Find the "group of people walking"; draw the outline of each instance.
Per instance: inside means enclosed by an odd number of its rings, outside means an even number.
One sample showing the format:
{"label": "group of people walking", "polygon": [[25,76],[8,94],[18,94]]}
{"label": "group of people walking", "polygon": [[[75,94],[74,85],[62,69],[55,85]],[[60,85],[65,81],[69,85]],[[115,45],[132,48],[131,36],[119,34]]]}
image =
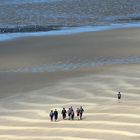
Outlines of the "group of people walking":
{"label": "group of people walking", "polygon": [[[69,120],[74,120],[75,116],[75,112],[77,117],[79,120],[82,120],[82,118],[84,110],[82,107],[81,105],[81,107],[76,109],[76,113],[74,110],[72,107],[72,105],[67,111],[64,107],[61,112],[63,120],[67,119],[67,115]],[[52,121],[54,121],[52,120],[57,121],[58,117],[58,112],[55,108],[54,112],[53,110],[51,110],[50,115],[50,120]],[[118,99],[118,103],[120,103],[121,98],[121,94],[119,91],[117,95]]]}
{"label": "group of people walking", "polygon": [[[81,107],[76,109],[76,111],[74,111],[73,107],[70,107],[67,111],[64,107],[61,112],[61,113],[63,120],[67,119],[67,115],[69,120],[74,120],[75,116],[75,112],[77,117],[79,120],[82,120],[84,110],[82,106]],[[51,110],[50,115],[50,120],[52,121],[54,121],[52,120],[57,121],[58,117],[58,112],[55,108],[55,111]]]}

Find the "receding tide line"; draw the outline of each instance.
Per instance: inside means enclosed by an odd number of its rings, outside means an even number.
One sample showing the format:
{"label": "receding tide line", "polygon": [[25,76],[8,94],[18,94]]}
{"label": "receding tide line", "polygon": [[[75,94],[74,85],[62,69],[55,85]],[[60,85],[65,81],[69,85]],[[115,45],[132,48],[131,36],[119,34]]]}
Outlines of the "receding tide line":
{"label": "receding tide line", "polygon": [[0,72],[14,72],[31,73],[36,73],[47,72],[64,71],[79,69],[84,68],[89,68],[101,66],[108,65],[125,64],[139,64],[140,62],[140,57],[130,56],[130,57],[114,58],[105,58],[103,59],[97,58],[94,60],[88,60],[85,62],[81,60],[81,62],[75,63],[63,63],[47,64],[41,65],[29,67],[22,67],[15,69],[6,70],[2,71],[2,69]]}
{"label": "receding tide line", "polygon": [[110,134],[119,135],[131,137],[136,137],[140,136],[140,134],[135,133],[127,131],[117,130],[107,129],[109,130],[105,129],[107,130],[101,129],[95,129],[79,128],[69,128],[65,127],[61,128],[60,127],[56,128],[58,127],[53,128],[41,127],[24,127],[26,126],[19,127],[13,126],[15,127],[9,126],[11,127],[4,126],[0,127],[1,132],[3,130],[8,130],[8,131],[12,130],[21,131],[21,130],[23,131],[27,131],[29,133],[30,130],[31,132],[36,130],[39,131],[48,131],[46,132],[52,131],[56,132],[58,130],[61,132],[59,133],[64,132],[74,132],[72,133],[79,132],[86,132],[99,133]]}
{"label": "receding tide line", "polygon": [[108,25],[96,26],[90,26],[74,27],[64,27],[59,30],[50,31],[44,32],[32,32],[28,33],[30,32],[22,33],[24,32],[18,33],[6,33],[0,34],[0,41],[5,41],[14,39],[23,37],[40,36],[47,36],[64,35],[68,35],[80,33],[85,32],[93,32],[102,31],[116,29],[129,28],[136,27],[140,27],[140,23],[124,23],[122,24],[112,24]]}

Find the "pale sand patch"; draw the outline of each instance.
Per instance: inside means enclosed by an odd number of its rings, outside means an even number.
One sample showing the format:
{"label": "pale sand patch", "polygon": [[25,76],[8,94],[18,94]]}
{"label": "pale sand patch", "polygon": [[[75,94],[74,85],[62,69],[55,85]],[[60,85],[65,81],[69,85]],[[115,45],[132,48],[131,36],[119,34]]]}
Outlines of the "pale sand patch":
{"label": "pale sand patch", "polygon": [[65,139],[70,140],[103,140],[101,139],[95,139],[91,138],[93,139],[88,138],[74,137],[70,137],[64,136],[66,137],[59,136],[53,137],[55,136],[48,137],[50,136],[46,137],[48,136],[44,137],[36,137],[38,136],[34,137],[20,137],[22,138],[14,136],[9,136],[5,135],[5,136],[3,134],[2,138],[4,138],[6,137],[7,139],[7,136],[9,140],[28,140],[26,139],[35,140],[45,140],[43,139],[47,140],[45,139],[50,140],[54,139],[55,140],[55,139],[58,140],[67,140]]}

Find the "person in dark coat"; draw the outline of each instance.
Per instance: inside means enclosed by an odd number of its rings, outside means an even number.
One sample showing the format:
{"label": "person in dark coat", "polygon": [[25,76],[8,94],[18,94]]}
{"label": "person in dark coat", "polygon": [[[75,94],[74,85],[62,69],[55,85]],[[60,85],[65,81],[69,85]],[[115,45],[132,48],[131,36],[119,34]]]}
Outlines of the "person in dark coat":
{"label": "person in dark coat", "polygon": [[53,110],[51,110],[50,115],[50,120],[53,121],[54,114]]}
{"label": "person in dark coat", "polygon": [[58,112],[55,108],[54,114],[54,118],[56,122],[58,118]]}
{"label": "person in dark coat", "polygon": [[79,110],[80,110],[80,120],[82,120],[82,118],[84,110],[82,107],[82,105]]}
{"label": "person in dark coat", "polygon": [[120,104],[121,97],[121,93],[119,91],[117,95],[118,97],[118,101]]}
{"label": "person in dark coat", "polygon": [[69,121],[71,118],[71,108],[69,108],[67,112],[68,113]]}
{"label": "person in dark coat", "polygon": [[63,108],[61,112],[63,120],[64,119],[66,119],[66,114],[67,112],[65,108]]}
{"label": "person in dark coat", "polygon": [[75,114],[73,109],[71,109],[71,119],[74,120],[74,118]]}

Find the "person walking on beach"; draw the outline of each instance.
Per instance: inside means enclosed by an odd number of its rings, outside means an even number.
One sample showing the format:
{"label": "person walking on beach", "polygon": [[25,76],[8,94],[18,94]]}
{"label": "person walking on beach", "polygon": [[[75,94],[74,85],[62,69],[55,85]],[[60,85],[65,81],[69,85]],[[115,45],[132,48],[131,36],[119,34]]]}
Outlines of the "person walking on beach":
{"label": "person walking on beach", "polygon": [[55,108],[54,114],[54,118],[56,122],[58,118],[58,112]]}
{"label": "person walking on beach", "polygon": [[53,121],[54,114],[53,110],[51,110],[50,115],[50,120]]}
{"label": "person walking on beach", "polygon": [[74,111],[72,107],[72,105],[68,110],[69,121],[70,120],[74,117]]}
{"label": "person walking on beach", "polygon": [[61,112],[63,119],[63,120],[66,119],[66,114],[67,112],[65,108],[63,108]]}
{"label": "person walking on beach", "polygon": [[74,117],[75,115],[73,107],[71,105],[70,109],[70,113],[71,111],[70,115],[71,113],[70,118],[72,120],[74,120]]}
{"label": "person walking on beach", "polygon": [[81,105],[80,110],[80,120],[82,120],[82,118],[84,110]]}
{"label": "person walking on beach", "polygon": [[71,108],[69,108],[67,112],[68,113],[69,121],[71,118]]}
{"label": "person walking on beach", "polygon": [[75,114],[73,109],[71,109],[71,119],[74,120],[74,118]]}
{"label": "person walking on beach", "polygon": [[78,107],[76,111],[78,119],[80,119],[80,109]]}
{"label": "person walking on beach", "polygon": [[118,97],[118,103],[120,103],[121,97],[121,93],[119,91],[117,95]]}

